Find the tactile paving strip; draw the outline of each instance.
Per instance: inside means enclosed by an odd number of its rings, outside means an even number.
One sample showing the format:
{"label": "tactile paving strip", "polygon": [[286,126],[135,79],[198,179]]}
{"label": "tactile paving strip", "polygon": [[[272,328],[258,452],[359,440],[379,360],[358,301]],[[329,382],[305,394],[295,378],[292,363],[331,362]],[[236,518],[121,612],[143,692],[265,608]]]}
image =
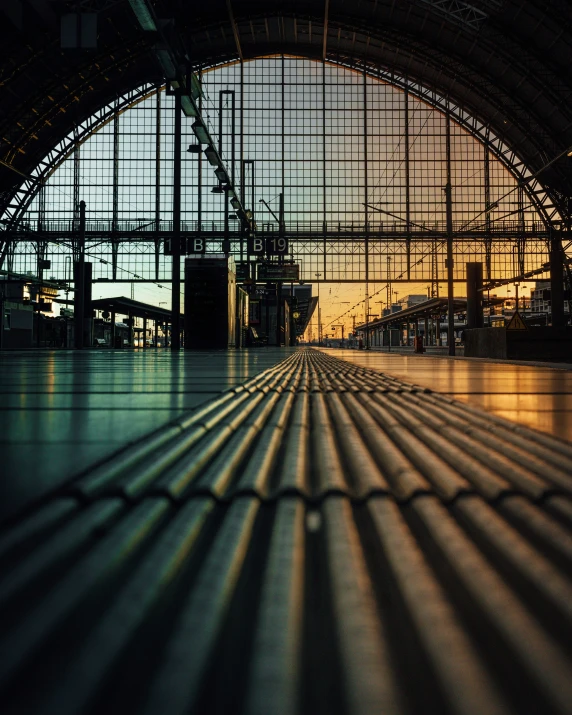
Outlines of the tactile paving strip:
{"label": "tactile paving strip", "polygon": [[303,350],[80,476],[0,534],[1,710],[8,713],[208,713],[449,714],[572,713],[572,446],[419,387],[313,350]]}

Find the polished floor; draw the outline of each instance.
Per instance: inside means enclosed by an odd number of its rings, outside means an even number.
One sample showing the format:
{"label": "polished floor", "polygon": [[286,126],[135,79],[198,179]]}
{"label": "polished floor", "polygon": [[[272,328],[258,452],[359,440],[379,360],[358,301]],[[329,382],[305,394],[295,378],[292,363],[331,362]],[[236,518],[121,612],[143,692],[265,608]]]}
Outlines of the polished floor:
{"label": "polished floor", "polygon": [[572,369],[550,367],[545,365],[518,364],[471,359],[451,359],[445,356],[396,354],[387,352],[330,349],[326,352],[349,362],[393,375],[408,382],[418,384],[526,426],[572,441]]}
{"label": "polished floor", "polygon": [[[371,715],[572,715],[572,444],[485,412],[406,380],[313,349],[228,355],[85,355],[85,368],[97,366],[103,385],[91,395],[76,387],[78,425],[94,398],[104,423],[116,411],[140,430],[140,413],[153,410],[167,394],[174,414],[219,386],[257,374],[178,418],[176,422],[67,481],[0,528],[0,708],[1,715],[182,715],[207,713],[211,715]],[[65,356],[51,363],[62,404],[71,398]],[[116,392],[100,393],[117,371]],[[468,363],[442,360],[466,375]],[[129,396],[142,397],[137,409]]]}
{"label": "polished floor", "polygon": [[[174,356],[168,351],[113,351],[7,352],[0,355],[0,449],[2,472],[11,478],[0,480],[0,518],[11,513],[147,434],[201,405],[219,394],[274,365],[293,351],[288,349],[259,349],[239,352],[183,353]],[[350,362],[380,371],[453,397],[522,424],[572,441],[572,370],[468,360],[452,360],[443,357],[402,355],[352,350],[326,350],[331,354]]]}
{"label": "polished floor", "polygon": [[0,461],[2,473],[10,478],[0,480],[0,518],[59,485],[123,447],[195,408],[225,390],[274,365],[289,353],[286,349],[171,354],[168,350],[137,351],[90,350],[79,353],[71,351],[29,351],[0,353]]}

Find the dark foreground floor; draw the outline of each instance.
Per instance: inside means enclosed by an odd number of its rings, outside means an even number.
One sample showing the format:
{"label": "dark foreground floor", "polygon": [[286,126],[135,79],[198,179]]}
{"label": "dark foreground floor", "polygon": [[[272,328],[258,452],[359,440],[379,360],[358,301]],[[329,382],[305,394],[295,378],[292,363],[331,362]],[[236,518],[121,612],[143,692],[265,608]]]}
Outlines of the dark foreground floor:
{"label": "dark foreground floor", "polygon": [[57,486],[88,467],[181,415],[186,414],[224,390],[237,384],[282,360],[288,351],[272,349],[244,351],[226,351],[172,354],[169,350],[118,350],[0,352],[0,455],[2,470],[11,477],[0,482],[0,519],[20,507],[27,501]]}
{"label": "dark foreground floor", "polygon": [[502,419],[410,382],[315,351],[297,351],[280,362],[268,352],[270,367],[200,406],[76,478],[67,480],[0,533],[0,712],[7,713],[271,714],[334,715],[494,715],[572,714],[572,444]]}

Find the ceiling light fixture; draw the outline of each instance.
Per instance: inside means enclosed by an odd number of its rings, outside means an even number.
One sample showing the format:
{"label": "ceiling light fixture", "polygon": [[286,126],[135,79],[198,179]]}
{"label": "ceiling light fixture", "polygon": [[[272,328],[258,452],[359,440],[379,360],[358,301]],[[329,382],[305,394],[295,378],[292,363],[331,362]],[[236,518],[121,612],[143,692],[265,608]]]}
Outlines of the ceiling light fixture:
{"label": "ceiling light fixture", "polygon": [[198,140],[202,144],[210,144],[210,137],[207,129],[203,123],[199,118],[198,120],[194,122],[191,128]]}
{"label": "ceiling light fixture", "polygon": [[150,10],[145,0],[129,0],[129,3],[134,12],[136,17],[144,31],[157,31],[157,27]]}
{"label": "ceiling light fixture", "polygon": [[211,146],[209,146],[205,149],[204,153],[209,163],[213,166],[219,168],[219,163],[218,156],[216,150]]}
{"label": "ceiling light fixture", "polygon": [[191,99],[188,95],[182,94],[181,99],[181,107],[183,112],[187,117],[191,117],[195,118],[199,116],[198,111]]}

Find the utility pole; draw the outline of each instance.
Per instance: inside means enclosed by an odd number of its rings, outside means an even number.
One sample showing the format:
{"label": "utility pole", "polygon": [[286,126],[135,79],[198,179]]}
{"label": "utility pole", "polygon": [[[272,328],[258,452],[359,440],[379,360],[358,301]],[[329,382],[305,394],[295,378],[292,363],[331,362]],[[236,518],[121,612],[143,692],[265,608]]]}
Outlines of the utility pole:
{"label": "utility pole", "polygon": [[320,299],[320,286],[319,279],[322,274],[317,272],[315,275],[317,279],[317,294],[318,302],[317,300],[318,314],[318,345],[321,346],[322,342],[321,314]]}
{"label": "utility pole", "polygon": [[180,226],[181,208],[181,118],[182,111],[181,104],[181,90],[176,90],[174,97],[174,144],[173,167],[173,241],[172,264],[172,291],[171,342],[171,350],[177,353],[180,349],[180,297],[181,283],[180,268],[181,246]]}
{"label": "utility pole", "polygon": [[453,215],[452,211],[451,158],[450,119],[449,113],[446,117],[446,162],[447,182],[444,188],[446,199],[447,250],[447,288],[448,322],[448,335],[447,339],[448,347],[448,355],[455,356],[454,308],[454,285],[453,281],[454,277],[453,266]]}
{"label": "utility pole", "polygon": [[83,349],[84,345],[85,289],[85,213],[86,205],[83,200],[79,202],[79,223],[78,246],[78,260],[74,266],[74,341],[76,349]]}
{"label": "utility pole", "polygon": [[387,256],[387,307],[391,314],[391,257]]}

